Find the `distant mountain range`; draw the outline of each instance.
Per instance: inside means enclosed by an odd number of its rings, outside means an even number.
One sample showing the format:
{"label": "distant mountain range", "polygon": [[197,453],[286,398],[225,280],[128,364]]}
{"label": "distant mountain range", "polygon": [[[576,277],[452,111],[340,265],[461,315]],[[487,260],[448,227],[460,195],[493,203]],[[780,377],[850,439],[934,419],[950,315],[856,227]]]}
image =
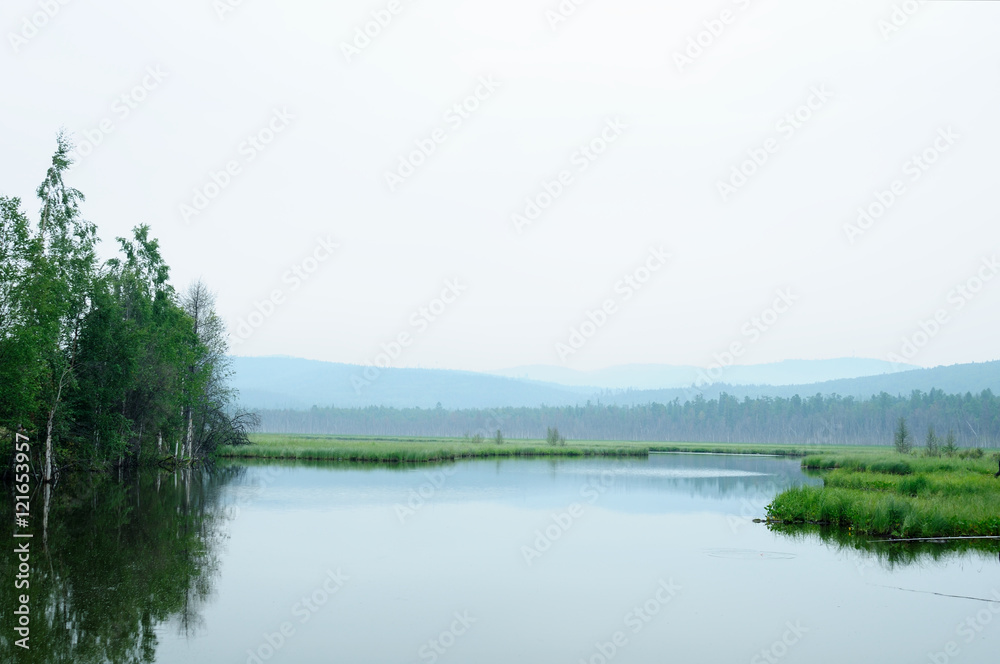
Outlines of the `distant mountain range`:
{"label": "distant mountain range", "polygon": [[629,365],[590,372],[579,372],[558,367],[521,367],[491,374],[451,370],[394,368],[379,370],[377,377],[370,367],[283,357],[234,357],[234,386],[239,390],[244,407],[306,409],[315,406],[359,407],[378,406],[434,408],[439,404],[445,409],[582,405],[589,402],[632,404],[691,400],[699,394],[710,400],[723,391],[736,397],[834,395],[866,398],[884,391],[893,395],[907,395],[915,389],[926,392],[936,388],[949,393],[979,392],[987,388],[1000,393],[1000,361],[900,370],[900,365],[868,359],[800,360],[727,368],[718,382],[697,390],[690,387],[698,377],[698,367],[659,365]]}
{"label": "distant mountain range", "polygon": [[[704,368],[694,366],[656,365],[638,365],[632,364],[591,371],[580,371],[558,366],[524,366],[489,373],[506,377],[597,389],[622,389],[655,390],[686,387],[696,383],[706,373]],[[826,381],[879,375],[921,368],[914,365],[896,364],[882,360],[857,358],[818,360],[789,360],[767,364],[729,367],[723,370],[719,381],[731,385],[801,385]]]}

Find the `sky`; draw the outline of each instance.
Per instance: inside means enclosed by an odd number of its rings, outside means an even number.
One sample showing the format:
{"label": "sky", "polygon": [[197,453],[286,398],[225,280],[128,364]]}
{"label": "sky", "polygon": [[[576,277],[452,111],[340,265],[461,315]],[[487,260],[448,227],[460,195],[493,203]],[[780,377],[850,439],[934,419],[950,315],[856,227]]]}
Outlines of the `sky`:
{"label": "sky", "polygon": [[313,0],[156,0],[146,1],[6,0],[0,10],[0,195],[19,196],[36,219],[35,189],[45,174],[60,127],[74,135],[78,159],[67,179],[88,197],[83,213],[100,228],[102,256],[113,256],[116,238],[145,223],[158,239],[178,290],[201,278],[214,291],[236,355],[284,355],[347,363],[476,370],[543,364],[584,370],[633,363],[720,365],[861,356],[926,366],[996,359],[1000,301],[997,163],[1000,158],[1000,2],[843,2],[583,0],[383,0],[324,3]]}

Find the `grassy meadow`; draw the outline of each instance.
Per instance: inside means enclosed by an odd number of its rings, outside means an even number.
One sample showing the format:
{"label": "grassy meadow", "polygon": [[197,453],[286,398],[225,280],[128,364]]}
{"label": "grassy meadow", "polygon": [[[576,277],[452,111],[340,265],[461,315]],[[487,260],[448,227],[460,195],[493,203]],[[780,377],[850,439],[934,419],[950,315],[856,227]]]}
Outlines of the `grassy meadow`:
{"label": "grassy meadow", "polygon": [[497,445],[491,438],[478,441],[469,438],[369,437],[328,435],[271,434],[251,434],[251,445],[221,447],[216,455],[225,458],[257,459],[320,460],[386,463],[413,463],[450,461],[469,458],[513,457],[647,456],[651,452],[679,452],[729,454],[758,454],[803,457],[809,454],[834,449],[841,452],[862,451],[866,448],[792,445],[753,445],[729,443],[657,443],[625,441],[566,441],[564,445],[550,445],[544,440],[507,440]]}
{"label": "grassy meadow", "polygon": [[606,443],[573,442],[558,446],[549,445],[543,440],[504,441],[500,445],[489,439],[480,442],[459,438],[389,438],[322,435],[256,434],[250,437],[251,445],[219,448],[218,456],[226,458],[263,459],[316,460],[387,463],[413,463],[450,461],[472,458],[548,456],[557,457],[604,456],[647,456],[648,445],[621,443]]}

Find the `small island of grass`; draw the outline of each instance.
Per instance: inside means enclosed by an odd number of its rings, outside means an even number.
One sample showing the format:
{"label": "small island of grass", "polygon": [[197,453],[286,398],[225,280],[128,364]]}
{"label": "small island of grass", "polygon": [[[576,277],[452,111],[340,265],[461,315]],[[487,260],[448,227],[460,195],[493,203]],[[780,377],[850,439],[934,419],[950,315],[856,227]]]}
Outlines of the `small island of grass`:
{"label": "small island of grass", "polygon": [[803,459],[802,468],[822,474],[824,485],[791,488],[780,493],[766,509],[769,523],[830,525],[850,529],[853,533],[896,538],[923,538],[985,536],[1000,536],[1000,480],[994,476],[998,465],[998,453],[984,453],[982,449],[963,450],[950,456],[921,456],[914,452],[901,453],[877,447],[868,453],[840,452],[810,456]]}

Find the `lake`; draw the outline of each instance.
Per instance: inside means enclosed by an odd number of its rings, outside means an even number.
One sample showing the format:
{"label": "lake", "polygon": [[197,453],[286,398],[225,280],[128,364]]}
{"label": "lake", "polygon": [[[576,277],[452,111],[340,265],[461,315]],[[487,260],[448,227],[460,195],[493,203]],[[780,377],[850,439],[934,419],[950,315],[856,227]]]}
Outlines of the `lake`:
{"label": "lake", "polygon": [[[55,490],[45,537],[46,555],[33,558],[35,611],[30,658],[19,650],[16,661],[212,663],[497,663],[810,662],[993,662],[1000,639],[1000,566],[995,548],[958,550],[938,544],[856,547],[848,534],[801,530],[778,532],[754,521],[779,489],[822,480],[802,474],[798,460],[740,455],[655,454],[646,459],[507,459],[412,467],[287,464],[223,465],[209,471],[139,473],[114,481],[87,477],[62,482]],[[3,652],[10,653],[11,616],[5,611]],[[9,556],[4,559],[4,588],[11,588]]]}

